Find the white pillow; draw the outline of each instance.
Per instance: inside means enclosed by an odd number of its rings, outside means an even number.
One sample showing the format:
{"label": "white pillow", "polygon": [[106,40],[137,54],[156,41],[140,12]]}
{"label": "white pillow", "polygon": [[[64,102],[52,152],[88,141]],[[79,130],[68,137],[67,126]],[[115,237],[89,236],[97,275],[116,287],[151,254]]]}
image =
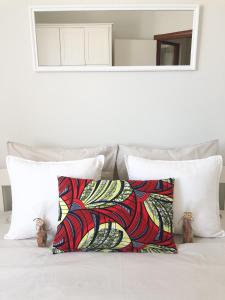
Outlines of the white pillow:
{"label": "white pillow", "polygon": [[225,236],[224,232],[221,228],[219,213],[219,183],[222,167],[222,156],[213,156],[205,159],[182,161],[165,161],[149,160],[132,156],[128,156],[126,163],[128,171],[129,179],[138,180],[147,180],[156,179],[175,178],[174,201],[174,231],[179,234],[182,233],[182,217],[185,211],[189,211],[193,213],[193,230],[195,235],[201,237],[220,237]]}
{"label": "white pillow", "polygon": [[50,233],[54,234],[57,228],[58,212],[58,183],[57,176],[63,176],[74,177],[86,179],[94,179],[96,180],[101,178],[101,173],[104,162],[104,156],[100,155],[95,158],[91,158],[73,161],[55,162],[36,162],[12,156],[8,156],[6,160],[12,191],[12,218],[9,232],[5,235],[5,239],[22,239],[35,237],[36,231],[34,219],[39,217],[45,219],[48,223]]}
{"label": "white pillow", "polygon": [[213,155],[217,155],[219,146],[218,140],[214,140],[190,146],[171,148],[158,148],[150,146],[134,146],[136,145],[129,146],[123,145],[119,145],[117,160],[116,165],[117,163],[117,168],[118,174],[120,179],[126,180],[128,177],[126,168],[125,163],[125,159],[126,161],[128,155],[140,157],[153,160],[190,160],[197,159],[206,158]]}

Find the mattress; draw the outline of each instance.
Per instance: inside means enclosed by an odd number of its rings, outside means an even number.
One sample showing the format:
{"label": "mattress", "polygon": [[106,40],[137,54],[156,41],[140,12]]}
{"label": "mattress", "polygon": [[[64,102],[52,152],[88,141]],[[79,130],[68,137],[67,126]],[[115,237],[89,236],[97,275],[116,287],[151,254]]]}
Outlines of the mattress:
{"label": "mattress", "polygon": [[160,300],[164,299],[199,300],[225,300],[225,238],[217,238],[209,239],[201,238],[195,239],[195,243],[189,244],[179,244],[178,238],[178,254],[151,254],[117,253],[70,253],[53,255],[48,248],[37,248],[35,240],[3,240],[3,236],[8,230],[10,218],[9,213],[0,213],[0,300],[7,300],[52,300],[72,299],[79,300],[142,300],[149,299]]}

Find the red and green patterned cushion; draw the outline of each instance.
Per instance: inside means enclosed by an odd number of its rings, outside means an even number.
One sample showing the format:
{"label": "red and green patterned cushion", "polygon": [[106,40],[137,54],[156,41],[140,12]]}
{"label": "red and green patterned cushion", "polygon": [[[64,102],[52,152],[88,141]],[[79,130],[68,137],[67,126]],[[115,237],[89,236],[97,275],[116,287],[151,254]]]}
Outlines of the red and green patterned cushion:
{"label": "red and green patterned cushion", "polygon": [[59,253],[77,251],[132,252],[154,252],[176,253],[177,251],[173,236],[173,208],[172,210],[174,179],[141,181],[100,180],[98,181],[61,177],[58,179],[59,185],[59,221],[56,235],[53,242],[53,246],[52,250],[54,254]]}

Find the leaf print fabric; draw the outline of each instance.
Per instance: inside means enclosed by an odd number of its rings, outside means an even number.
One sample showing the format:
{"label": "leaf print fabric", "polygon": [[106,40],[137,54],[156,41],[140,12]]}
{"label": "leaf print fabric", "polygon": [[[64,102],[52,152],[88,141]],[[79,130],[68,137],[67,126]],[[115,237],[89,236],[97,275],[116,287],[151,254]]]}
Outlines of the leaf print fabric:
{"label": "leaf print fabric", "polygon": [[58,253],[78,251],[116,252],[165,253],[176,253],[177,251],[173,236],[173,211],[172,207],[173,203],[173,197],[174,179],[140,181],[102,180],[96,181],[92,180],[76,179],[65,177],[58,178],[59,188],[59,221],[56,235],[53,242],[52,250],[54,254]]}

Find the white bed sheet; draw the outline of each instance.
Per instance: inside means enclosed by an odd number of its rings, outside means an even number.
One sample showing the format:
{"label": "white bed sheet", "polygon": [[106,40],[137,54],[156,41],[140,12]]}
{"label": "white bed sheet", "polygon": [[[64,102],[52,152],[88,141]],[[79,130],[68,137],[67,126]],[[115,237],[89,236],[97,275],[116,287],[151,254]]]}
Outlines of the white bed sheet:
{"label": "white bed sheet", "polygon": [[160,254],[104,253],[71,253],[54,255],[46,248],[36,248],[36,240],[22,240],[18,241],[8,240],[3,240],[3,235],[7,232],[9,225],[9,214],[4,213],[0,215],[0,300],[61,300],[65,299],[86,300],[151,300],[173,299],[190,300],[225,300],[225,238],[211,239],[196,239],[194,244],[178,244],[178,254]]}

